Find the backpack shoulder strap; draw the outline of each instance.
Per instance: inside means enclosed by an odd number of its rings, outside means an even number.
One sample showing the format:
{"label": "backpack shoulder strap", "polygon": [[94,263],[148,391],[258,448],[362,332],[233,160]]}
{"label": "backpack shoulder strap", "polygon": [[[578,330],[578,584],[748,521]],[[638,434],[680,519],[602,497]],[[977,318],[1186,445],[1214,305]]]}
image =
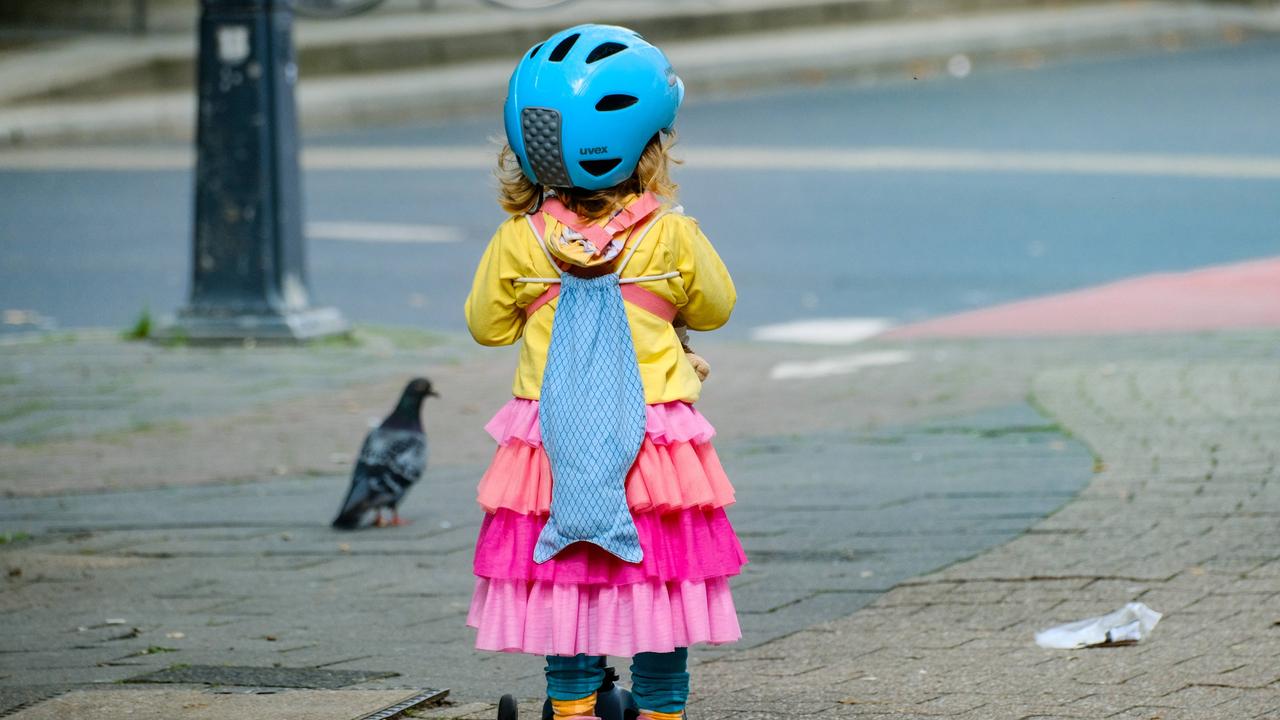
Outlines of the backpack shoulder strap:
{"label": "backpack shoulder strap", "polygon": [[526,214],[525,217],[536,239],[541,250],[555,271],[557,275],[561,274],[559,267],[547,246],[544,238],[546,227],[546,222],[541,212],[535,211],[534,213]]}
{"label": "backpack shoulder strap", "polygon": [[[662,206],[653,211],[653,217],[639,229],[639,233],[619,264],[616,272],[620,277],[633,256],[652,228],[666,215],[675,213],[679,214],[683,209],[679,206]],[[650,279],[660,279],[656,277],[644,277],[642,278],[628,278],[620,282],[640,282]],[[673,277],[668,274],[663,277]]]}

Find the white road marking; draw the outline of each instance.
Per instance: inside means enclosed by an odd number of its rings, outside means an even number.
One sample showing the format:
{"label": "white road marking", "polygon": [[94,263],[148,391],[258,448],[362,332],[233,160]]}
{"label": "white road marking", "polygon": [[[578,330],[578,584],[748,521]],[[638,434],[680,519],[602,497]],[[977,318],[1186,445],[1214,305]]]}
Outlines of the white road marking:
{"label": "white road marking", "polygon": [[355,148],[347,147],[315,147],[304,150],[302,157],[303,163],[308,169],[399,169],[488,170],[496,167],[498,148],[481,146],[446,147],[412,146],[408,147]]}
{"label": "white road marking", "polygon": [[685,154],[690,167],[698,168],[824,171],[880,171],[985,172],[1058,174],[1131,175],[1248,179],[1280,179],[1280,158],[1231,156],[1106,153],[1021,152],[896,148],[776,148],[762,147],[718,148],[689,149]]}
{"label": "white road marking", "polygon": [[913,358],[912,353],[904,351],[878,351],[824,359],[815,361],[797,361],[780,363],[771,369],[770,378],[775,380],[810,379],[838,375],[850,374],[867,367],[896,365],[908,362]]}
{"label": "white road marking", "polygon": [[891,327],[892,323],[886,318],[855,318],[825,318],[805,320],[757,327],[752,330],[752,339],[760,341],[831,345],[847,345],[856,343],[879,334]]}
{"label": "white road marking", "polygon": [[309,222],[306,227],[306,234],[309,239],[318,239],[373,243],[408,243],[431,244],[460,242],[464,237],[460,229],[452,226],[378,223],[364,222]]}
{"label": "white road marking", "polygon": [[0,154],[0,169],[13,170],[80,170],[135,171],[183,170],[191,168],[194,163],[194,152],[187,148],[100,148],[89,147],[76,150],[65,148],[7,150]]}
{"label": "white road marking", "polygon": [[[1254,156],[1109,153],[1029,152],[885,147],[705,147],[679,148],[677,154],[688,161],[687,170],[779,170],[836,172],[867,172],[890,171],[1025,173],[1060,175],[1097,175],[1191,177],[1210,179],[1280,180],[1280,157]],[[303,166],[315,170],[489,170],[494,166],[496,149],[484,146],[338,147],[312,147],[303,152]],[[175,170],[191,168],[195,156],[189,147],[141,148],[16,149],[0,153],[0,169],[37,170]]]}

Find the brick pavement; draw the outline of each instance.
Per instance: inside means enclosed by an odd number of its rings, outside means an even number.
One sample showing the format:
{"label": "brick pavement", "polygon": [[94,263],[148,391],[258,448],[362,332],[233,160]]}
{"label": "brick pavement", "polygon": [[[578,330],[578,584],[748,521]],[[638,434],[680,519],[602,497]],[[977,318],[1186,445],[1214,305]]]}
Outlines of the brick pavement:
{"label": "brick pavement", "polygon": [[[749,640],[736,648],[696,654],[695,717],[786,717],[812,713],[898,717],[1264,717],[1275,702],[1277,596],[1275,458],[1277,374],[1275,334],[1227,334],[1179,338],[913,343],[911,362],[817,382],[767,382],[772,362],[823,355],[824,349],[708,345],[718,373],[702,407],[721,428],[721,447],[743,500],[734,517],[757,560],[738,584]],[[390,533],[335,537],[315,520],[328,514],[345,481],[340,471],[290,474],[270,482],[183,487],[208,476],[173,477],[170,489],[20,499],[5,503],[0,531],[25,530],[35,537],[0,548],[6,566],[23,568],[0,593],[8,639],[0,687],[7,697],[115,680],[179,662],[401,671],[377,688],[432,683],[450,673],[457,703],[426,716],[490,718],[495,692],[511,688],[536,705],[538,672],[528,659],[475,654],[460,623],[474,515],[470,497],[482,442],[449,428],[431,482],[409,497],[419,524]],[[1039,650],[1030,635],[1045,625],[1107,612],[1135,597],[1168,614],[1149,643],[1133,647],[1075,652]],[[462,356],[431,366],[451,380],[450,412],[480,418],[500,397],[510,358]],[[316,405],[307,393],[253,411],[296,420],[284,443],[319,422],[327,439],[342,438],[340,418],[313,419],[306,412],[355,416],[382,402]],[[1006,541],[1072,495],[1071,476],[1086,480],[1091,464],[1100,472],[1076,500],[1020,537],[967,562],[918,579],[909,577]],[[776,513],[784,476],[797,493],[844,500],[821,518],[802,502]],[[342,378],[333,392],[355,396],[398,383],[374,375]],[[86,463],[93,455],[62,440],[8,447],[9,451],[63,453]],[[1019,406],[1029,389],[1048,419]],[[130,633],[100,623],[128,615]],[[1094,450],[1097,460],[1062,434],[1059,425]],[[394,375],[405,371],[404,357],[386,367]],[[750,411],[762,404],[775,410],[769,418]],[[923,521],[925,530],[894,525]]]}
{"label": "brick pavement", "polygon": [[[1261,361],[1133,361],[1053,369],[1040,374],[1033,383],[1035,401],[1098,454],[1100,473],[1078,498],[1022,536],[975,559],[905,583],[846,619],[817,625],[763,648],[708,663],[699,672],[713,674],[693,707],[699,718],[789,717],[816,714],[829,717],[1066,718],[1280,718],[1280,550],[1274,541],[1280,525],[1280,477],[1276,468],[1280,430],[1280,364],[1273,358]],[[1045,650],[1034,646],[1032,633],[1052,624],[1102,614],[1136,599],[1166,614],[1149,641],[1133,646],[1077,651]]]}
{"label": "brick pavement", "polygon": [[[394,382],[337,374],[332,394],[286,393],[256,408],[229,383],[223,416],[185,421],[231,428],[253,415],[252,427],[278,427],[279,444],[320,463],[316,471],[291,469],[265,483],[211,483],[226,466],[170,462],[207,436],[185,424],[141,433],[154,440],[146,454],[121,451],[120,467],[167,467],[166,487],[99,493],[13,498],[0,513],[0,528],[32,536],[0,552],[5,566],[22,570],[0,593],[0,612],[14,631],[0,660],[0,698],[22,687],[54,692],[74,685],[116,682],[176,663],[398,671],[379,687],[449,686],[461,700],[494,698],[505,690],[531,698],[541,691],[541,664],[529,658],[475,653],[463,618],[471,591],[470,550],[480,517],[473,494],[485,457],[470,446],[491,448],[478,407],[498,407],[510,369],[508,356],[431,367],[444,396],[427,409],[434,447],[432,468],[403,508],[415,525],[388,531],[340,534],[326,527],[346,484],[346,463],[334,465],[327,454],[355,444],[366,412],[397,390]],[[842,618],[895,583],[1006,541],[1067,500],[1088,477],[1089,454],[1029,407],[994,374],[951,371],[984,355],[936,353],[919,365],[835,379],[825,385],[884,397],[849,407],[794,404],[822,384],[761,383],[771,363],[798,350],[712,345],[706,350],[724,371],[708,395],[742,391],[744,401],[774,403],[779,415],[759,429],[731,412],[707,411],[721,430],[718,446],[740,495],[732,516],[753,560],[735,584],[746,640],[735,646],[697,651],[702,660],[782,637],[823,619]],[[99,446],[69,443],[70,426],[45,442],[10,447],[34,467],[54,455],[60,468],[82,464],[86,488],[98,488],[92,456]],[[162,417],[168,393],[191,394],[175,366],[210,363],[213,357],[181,350],[151,359],[151,386],[170,388],[131,410]],[[240,376],[246,363],[254,368],[255,388],[291,365],[284,350],[264,355],[221,354],[218,377],[203,377],[200,386]],[[362,359],[359,349],[339,348],[325,361],[296,350],[298,367],[310,373]],[[41,347],[31,351],[56,376],[74,368],[75,343],[56,355]],[[198,456],[242,455],[243,429],[198,450]],[[948,369],[929,383],[929,408],[919,408],[917,374],[936,365]],[[116,347],[113,354],[129,366],[135,349]],[[92,434],[107,420],[77,419]],[[385,368],[396,375],[407,357]],[[104,624],[106,618],[124,619],[124,627]]]}

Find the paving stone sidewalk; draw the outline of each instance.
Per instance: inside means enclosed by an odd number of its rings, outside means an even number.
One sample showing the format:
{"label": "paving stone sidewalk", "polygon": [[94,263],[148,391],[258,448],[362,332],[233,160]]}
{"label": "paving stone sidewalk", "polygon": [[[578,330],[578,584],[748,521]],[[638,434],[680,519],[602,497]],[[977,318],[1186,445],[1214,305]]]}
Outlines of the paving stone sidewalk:
{"label": "paving stone sidewalk", "polygon": [[[1274,355],[1268,361],[1137,361],[1052,369],[1034,379],[1034,400],[1097,453],[1100,473],[1077,499],[1021,537],[975,559],[905,583],[846,619],[818,625],[760,649],[710,662],[699,671],[713,676],[692,708],[699,718],[853,717],[1013,719],[1047,718],[1280,718],[1280,484],[1280,364]],[[1033,632],[1054,624],[1103,614],[1136,599],[1166,614],[1150,639],[1138,645],[1076,651],[1044,650],[1033,645]]]}
{"label": "paving stone sidewalk", "polygon": [[[237,684],[277,684],[275,666],[316,674],[349,671],[394,671],[397,676],[347,684],[362,687],[452,687],[458,700],[491,700],[507,690],[532,699],[542,690],[541,665],[531,658],[476,653],[464,619],[472,584],[470,551],[480,519],[473,492],[493,444],[480,427],[507,392],[512,362],[507,353],[468,354],[446,340],[379,358],[378,344],[244,352],[147,347],[93,335],[13,348],[0,364],[22,380],[0,390],[10,416],[4,429],[23,442],[0,443],[10,471],[0,474],[0,486],[19,494],[0,507],[0,531],[24,538],[0,548],[0,566],[15,571],[0,593],[0,618],[12,630],[0,655],[0,705],[80,687],[106,687],[171,666],[246,666]],[[720,429],[717,445],[740,494],[732,517],[753,559],[734,589],[747,638],[737,646],[698,649],[701,660],[787,635],[823,619],[843,617],[900,581],[1007,541],[1070,498],[1089,477],[1089,454],[1023,401],[1022,383],[983,369],[990,351],[935,349],[901,365],[815,383],[769,382],[768,369],[780,359],[823,354],[826,350],[750,345],[704,345],[718,370],[703,407]],[[339,533],[327,527],[346,484],[350,457],[369,415],[383,411],[417,362],[442,390],[425,413],[434,448],[430,472],[403,509],[413,526],[380,532]],[[245,472],[264,481],[234,483]],[[1017,352],[1014,366],[1036,362]]]}
{"label": "paving stone sidewalk", "polygon": [[[771,381],[769,370],[781,361],[829,357],[831,348],[701,343],[717,369],[701,407],[719,428],[718,446],[740,494],[732,516],[754,560],[735,587],[748,636],[739,646],[696,652],[694,718],[798,717],[804,715],[993,718],[1066,717],[1266,717],[1276,703],[1280,630],[1275,443],[1280,417],[1280,338],[1271,332],[1158,338],[872,343],[864,351],[899,349],[907,362],[816,381]],[[121,484],[141,490],[64,494],[77,485],[100,489],[91,471],[62,479],[61,495],[9,498],[0,509],[0,566],[19,569],[0,590],[0,620],[7,630],[0,665],[0,708],[73,688],[119,688],[115,682],[167,667],[229,664],[334,671],[395,671],[400,676],[353,685],[364,690],[451,686],[455,703],[421,716],[490,718],[496,693],[514,690],[532,712],[540,690],[539,665],[528,658],[475,653],[462,622],[469,585],[469,553],[477,519],[471,494],[492,442],[477,428],[503,398],[512,367],[509,354],[463,351],[453,340],[243,353],[148,348],[83,338],[0,353],[12,381],[0,388],[0,400],[20,405],[37,374],[49,389],[91,367],[117,379],[84,395],[68,389],[7,428],[26,428],[23,442],[0,442],[4,456],[26,468],[92,466],[106,452]],[[339,536],[324,526],[345,483],[345,466],[329,456],[347,448],[408,374],[425,368],[447,393],[426,420],[437,441],[430,481],[410,496],[410,528]],[[1105,613],[1135,598],[1167,614],[1148,644],[1078,652],[1039,650],[1030,635],[1049,624]],[[128,480],[129,472],[178,459],[202,442],[201,458],[266,452],[266,461],[173,464],[174,474]],[[272,468],[284,447],[306,450],[279,478]],[[190,387],[201,388],[206,415],[181,406]],[[277,428],[268,444],[236,450],[264,427]],[[41,488],[14,473],[7,489],[25,495]],[[1083,494],[1041,522],[1096,473]],[[912,577],[976,554],[978,558],[923,577]],[[43,428],[38,419],[87,416]],[[227,483],[243,470],[264,481]]]}

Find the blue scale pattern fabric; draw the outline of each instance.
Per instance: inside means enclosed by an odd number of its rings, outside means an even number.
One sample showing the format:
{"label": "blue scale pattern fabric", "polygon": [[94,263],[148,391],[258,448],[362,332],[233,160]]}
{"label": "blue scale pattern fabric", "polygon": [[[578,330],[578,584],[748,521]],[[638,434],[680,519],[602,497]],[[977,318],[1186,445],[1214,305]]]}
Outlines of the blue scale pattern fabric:
{"label": "blue scale pattern fabric", "polygon": [[645,401],[635,351],[616,274],[584,279],[565,273],[553,321],[552,334],[542,382],[539,416],[543,445],[549,457],[553,480],[549,519],[534,549],[534,562],[543,563],[574,542],[590,542],[631,563],[643,559],[637,531],[626,501],[625,478],[641,447],[645,431]]}

